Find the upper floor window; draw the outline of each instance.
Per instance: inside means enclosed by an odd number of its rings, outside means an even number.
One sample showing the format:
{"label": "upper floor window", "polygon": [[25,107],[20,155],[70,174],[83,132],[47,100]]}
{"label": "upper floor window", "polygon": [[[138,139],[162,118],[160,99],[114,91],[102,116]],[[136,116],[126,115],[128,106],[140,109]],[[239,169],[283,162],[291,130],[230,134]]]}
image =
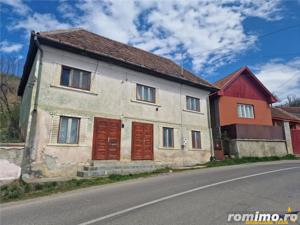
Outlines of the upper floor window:
{"label": "upper floor window", "polygon": [[87,90],[90,90],[91,77],[91,73],[86,71],[81,70],[63,66],[62,69],[60,84],[60,85],[75,88]]}
{"label": "upper floor window", "polygon": [[241,118],[254,118],[254,106],[249,104],[238,104],[237,106],[238,116]]}
{"label": "upper floor window", "polygon": [[137,100],[145,101],[153,103],[155,103],[156,99],[155,98],[155,88],[139,84],[137,84],[136,89],[136,96]]}
{"label": "upper floor window", "polygon": [[62,116],[60,118],[59,128],[58,143],[67,144],[76,144],[78,143],[79,129],[79,125],[80,119],[78,118]]}
{"label": "upper floor window", "polygon": [[172,148],[174,147],[174,130],[173,128],[163,127],[163,147]]}
{"label": "upper floor window", "polygon": [[187,96],[186,97],[186,109],[189,110],[196,111],[200,112],[200,99],[198,98]]}
{"label": "upper floor window", "polygon": [[200,131],[193,131],[191,132],[192,136],[192,148],[195,149],[201,149],[201,135]]}

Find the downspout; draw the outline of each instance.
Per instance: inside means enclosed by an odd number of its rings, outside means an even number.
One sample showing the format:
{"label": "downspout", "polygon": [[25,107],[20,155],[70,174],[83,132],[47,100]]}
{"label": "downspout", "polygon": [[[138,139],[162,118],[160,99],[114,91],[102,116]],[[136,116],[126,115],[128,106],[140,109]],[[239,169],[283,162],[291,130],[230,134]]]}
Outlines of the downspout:
{"label": "downspout", "polygon": [[212,136],[211,118],[210,111],[210,104],[209,95],[207,98],[207,106],[208,122],[208,126],[210,141],[211,145],[210,143],[210,147],[211,157],[209,158],[213,159],[214,156],[215,158],[214,153],[214,144]]}
{"label": "downspout", "polygon": [[39,58],[38,68],[36,81],[37,81],[36,85],[36,89],[34,99],[34,104],[32,114],[30,133],[30,139],[29,149],[30,147],[29,154],[29,174],[35,176],[35,174],[33,174],[32,165],[32,161],[33,163],[36,158],[36,152],[37,150],[34,143],[35,139],[36,132],[37,126],[37,112],[39,96],[41,79],[42,63],[43,55],[43,51],[37,38],[36,33],[34,37],[34,42],[39,50],[40,51]]}

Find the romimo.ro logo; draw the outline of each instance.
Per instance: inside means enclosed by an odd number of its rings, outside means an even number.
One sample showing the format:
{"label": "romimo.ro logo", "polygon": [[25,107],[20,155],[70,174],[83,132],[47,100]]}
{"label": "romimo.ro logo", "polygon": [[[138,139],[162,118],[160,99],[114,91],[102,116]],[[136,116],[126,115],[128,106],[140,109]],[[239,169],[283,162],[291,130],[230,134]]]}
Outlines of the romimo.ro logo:
{"label": "romimo.ro logo", "polygon": [[289,207],[286,213],[270,213],[264,212],[262,213],[258,211],[254,212],[240,213],[232,213],[228,214],[228,222],[237,222],[241,223],[242,222],[245,224],[290,224],[294,223],[298,221],[298,215],[299,211],[294,211],[290,208]]}

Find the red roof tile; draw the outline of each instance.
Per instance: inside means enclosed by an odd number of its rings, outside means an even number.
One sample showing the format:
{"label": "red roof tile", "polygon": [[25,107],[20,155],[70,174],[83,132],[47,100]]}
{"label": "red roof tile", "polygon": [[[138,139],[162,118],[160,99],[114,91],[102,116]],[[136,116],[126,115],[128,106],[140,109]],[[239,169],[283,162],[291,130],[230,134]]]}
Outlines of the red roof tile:
{"label": "red roof tile", "polygon": [[295,121],[300,123],[300,119],[296,116],[288,112],[287,112],[281,108],[272,108],[272,117],[273,119],[277,119],[287,121]]}
{"label": "red roof tile", "polygon": [[45,32],[37,33],[39,37],[49,39],[61,43],[92,52],[97,54],[106,56],[128,63],[157,72],[170,76],[189,81],[193,83],[202,85],[211,88],[215,88],[212,84],[201,78],[182,68],[171,60],[131,46],[109,39],[83,29],[73,29],[69,30],[66,30],[50,32]]}

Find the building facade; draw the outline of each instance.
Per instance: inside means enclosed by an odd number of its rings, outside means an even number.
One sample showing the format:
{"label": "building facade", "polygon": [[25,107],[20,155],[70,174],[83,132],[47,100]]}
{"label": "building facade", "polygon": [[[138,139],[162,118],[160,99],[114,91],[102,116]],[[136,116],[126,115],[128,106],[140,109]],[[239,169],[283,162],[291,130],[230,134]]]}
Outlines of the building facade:
{"label": "building facade", "polygon": [[[89,165],[93,162],[144,162],[163,163],[167,165],[191,165],[208,161],[212,154],[212,141],[209,117],[209,103],[208,96],[211,91],[216,90],[214,86],[184,70],[171,61],[140,50],[99,36],[83,30],[63,31],[32,34],[28,56],[19,90],[22,100],[20,125],[26,140],[25,164],[30,173],[47,177],[60,176],[74,176],[80,167]],[[143,66],[138,60],[143,60]]]}
{"label": "building facade", "polygon": [[272,106],[277,100],[257,78],[247,66],[242,68],[218,81],[213,84],[221,89],[210,95],[213,134],[215,146],[215,155],[220,158],[224,158],[224,154],[230,156],[261,156],[284,155],[291,152],[291,149],[287,147],[284,131],[279,127],[274,127],[272,121]]}

